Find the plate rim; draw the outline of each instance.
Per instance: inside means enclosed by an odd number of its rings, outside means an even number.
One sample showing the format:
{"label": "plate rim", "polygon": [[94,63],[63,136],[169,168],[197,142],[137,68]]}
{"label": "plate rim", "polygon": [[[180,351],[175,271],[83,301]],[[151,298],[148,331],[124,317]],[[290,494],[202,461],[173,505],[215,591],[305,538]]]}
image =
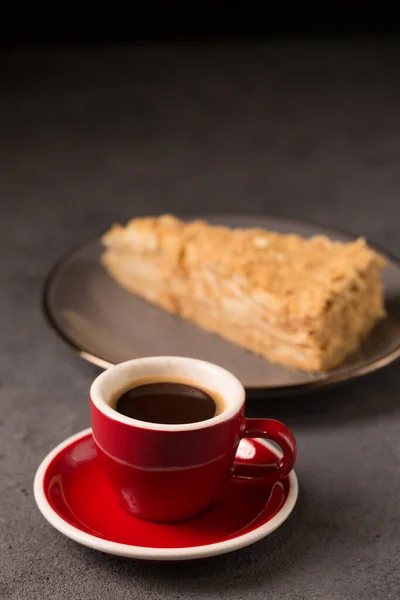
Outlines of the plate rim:
{"label": "plate rim", "polygon": [[[215,556],[232,552],[250,545],[262,539],[270,534],[283,524],[294,509],[298,496],[298,480],[294,469],[289,475],[289,492],[284,503],[276,514],[269,520],[251,531],[231,539],[206,545],[174,548],[160,548],[137,546],[107,540],[83,531],[67,522],[53,507],[46,497],[43,484],[45,475],[49,466],[59,453],[76,441],[84,438],[92,433],[93,428],[89,427],[74,434],[55,446],[45,457],[40,464],[34,477],[33,488],[34,497],[39,510],[48,523],[65,536],[80,544],[105,553],[130,558],[163,561],[177,561],[190,560]],[[278,456],[282,454],[274,446],[264,439],[256,439]]]}
{"label": "plate rim", "polygon": [[[283,385],[257,386],[245,385],[246,390],[254,393],[269,391],[275,394],[283,395],[297,391],[306,391],[357,379],[363,376],[381,369],[390,364],[400,357],[400,337],[397,346],[382,356],[350,370],[328,374],[312,380],[300,382],[296,382]],[[84,360],[102,369],[106,369],[116,364],[85,350],[64,331],[57,323],[51,312],[49,297],[51,288],[55,277],[66,261],[82,248],[89,244],[100,240],[107,229],[101,232],[75,244],[55,261],[44,279],[41,297],[41,308],[47,323],[60,339]],[[179,213],[178,217],[187,220],[197,218],[240,218],[268,219],[323,229],[334,236],[344,236],[354,240],[360,237],[367,237],[360,234],[356,234],[336,227],[326,226],[313,220],[292,218],[280,215],[253,213],[219,212],[201,215],[200,213]],[[389,251],[367,238],[368,245],[373,249],[381,254],[400,269],[400,259]]]}

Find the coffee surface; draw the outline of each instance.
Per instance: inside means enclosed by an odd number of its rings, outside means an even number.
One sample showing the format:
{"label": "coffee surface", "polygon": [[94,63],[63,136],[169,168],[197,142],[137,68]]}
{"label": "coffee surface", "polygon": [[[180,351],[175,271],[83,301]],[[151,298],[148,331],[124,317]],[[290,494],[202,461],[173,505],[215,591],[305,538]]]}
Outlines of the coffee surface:
{"label": "coffee surface", "polygon": [[200,422],[210,419],[223,411],[223,402],[216,396],[215,398],[203,390],[187,384],[176,382],[148,382],[128,390],[117,399],[114,407],[117,412],[131,418],[147,422],[165,424],[184,424]]}

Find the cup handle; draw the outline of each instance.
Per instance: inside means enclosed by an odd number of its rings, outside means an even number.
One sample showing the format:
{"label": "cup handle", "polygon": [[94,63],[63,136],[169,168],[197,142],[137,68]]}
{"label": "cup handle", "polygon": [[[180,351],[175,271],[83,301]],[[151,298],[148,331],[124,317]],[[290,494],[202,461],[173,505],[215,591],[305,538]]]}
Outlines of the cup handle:
{"label": "cup handle", "polygon": [[270,484],[275,482],[287,476],[293,468],[296,460],[297,450],[295,437],[289,428],[281,422],[271,419],[246,419],[245,424],[245,428],[240,438],[263,438],[271,440],[277,443],[283,451],[283,456],[271,464],[263,465],[253,465],[238,463],[233,464],[231,472],[231,478],[236,482],[241,483]]}

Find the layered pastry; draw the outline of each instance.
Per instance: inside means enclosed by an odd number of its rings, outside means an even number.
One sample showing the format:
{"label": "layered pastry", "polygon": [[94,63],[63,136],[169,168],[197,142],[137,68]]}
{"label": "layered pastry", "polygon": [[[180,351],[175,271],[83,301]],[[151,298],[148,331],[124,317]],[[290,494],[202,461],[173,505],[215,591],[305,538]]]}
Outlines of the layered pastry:
{"label": "layered pastry", "polygon": [[104,252],[101,260],[109,274],[125,289],[220,336],[273,362],[310,372],[324,371],[340,364],[346,356],[356,350],[375,325],[385,314],[381,276],[385,261],[360,238],[350,243],[335,242],[321,235],[306,240],[293,234],[284,235],[258,228],[238,229],[210,225],[202,221],[184,222],[170,215],[133,219],[125,226],[115,225],[103,236]]}

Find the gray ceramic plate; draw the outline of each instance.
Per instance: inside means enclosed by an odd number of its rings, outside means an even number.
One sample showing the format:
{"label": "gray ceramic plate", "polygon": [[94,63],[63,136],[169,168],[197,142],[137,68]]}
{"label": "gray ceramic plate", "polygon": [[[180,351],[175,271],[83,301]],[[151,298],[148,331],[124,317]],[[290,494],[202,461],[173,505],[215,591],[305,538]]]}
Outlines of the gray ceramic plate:
{"label": "gray ceramic plate", "polygon": [[[205,359],[225,367],[237,375],[248,389],[266,389],[277,394],[297,391],[350,379],[375,370],[391,362],[400,355],[400,262],[390,257],[384,276],[385,293],[388,316],[377,327],[359,351],[347,359],[341,367],[322,374],[311,375],[278,366],[233,345],[218,337],[148,304],[124,291],[104,272],[99,260],[102,248],[98,237],[74,249],[57,263],[49,275],[44,289],[44,308],[49,321],[62,338],[86,360],[103,368],[133,358],[151,355],[183,355]],[[313,224],[280,218],[231,215],[210,216],[200,215],[209,222],[239,227],[257,226],[284,233],[294,232],[305,237],[324,233],[331,238],[346,241],[355,239],[350,235]]]}

